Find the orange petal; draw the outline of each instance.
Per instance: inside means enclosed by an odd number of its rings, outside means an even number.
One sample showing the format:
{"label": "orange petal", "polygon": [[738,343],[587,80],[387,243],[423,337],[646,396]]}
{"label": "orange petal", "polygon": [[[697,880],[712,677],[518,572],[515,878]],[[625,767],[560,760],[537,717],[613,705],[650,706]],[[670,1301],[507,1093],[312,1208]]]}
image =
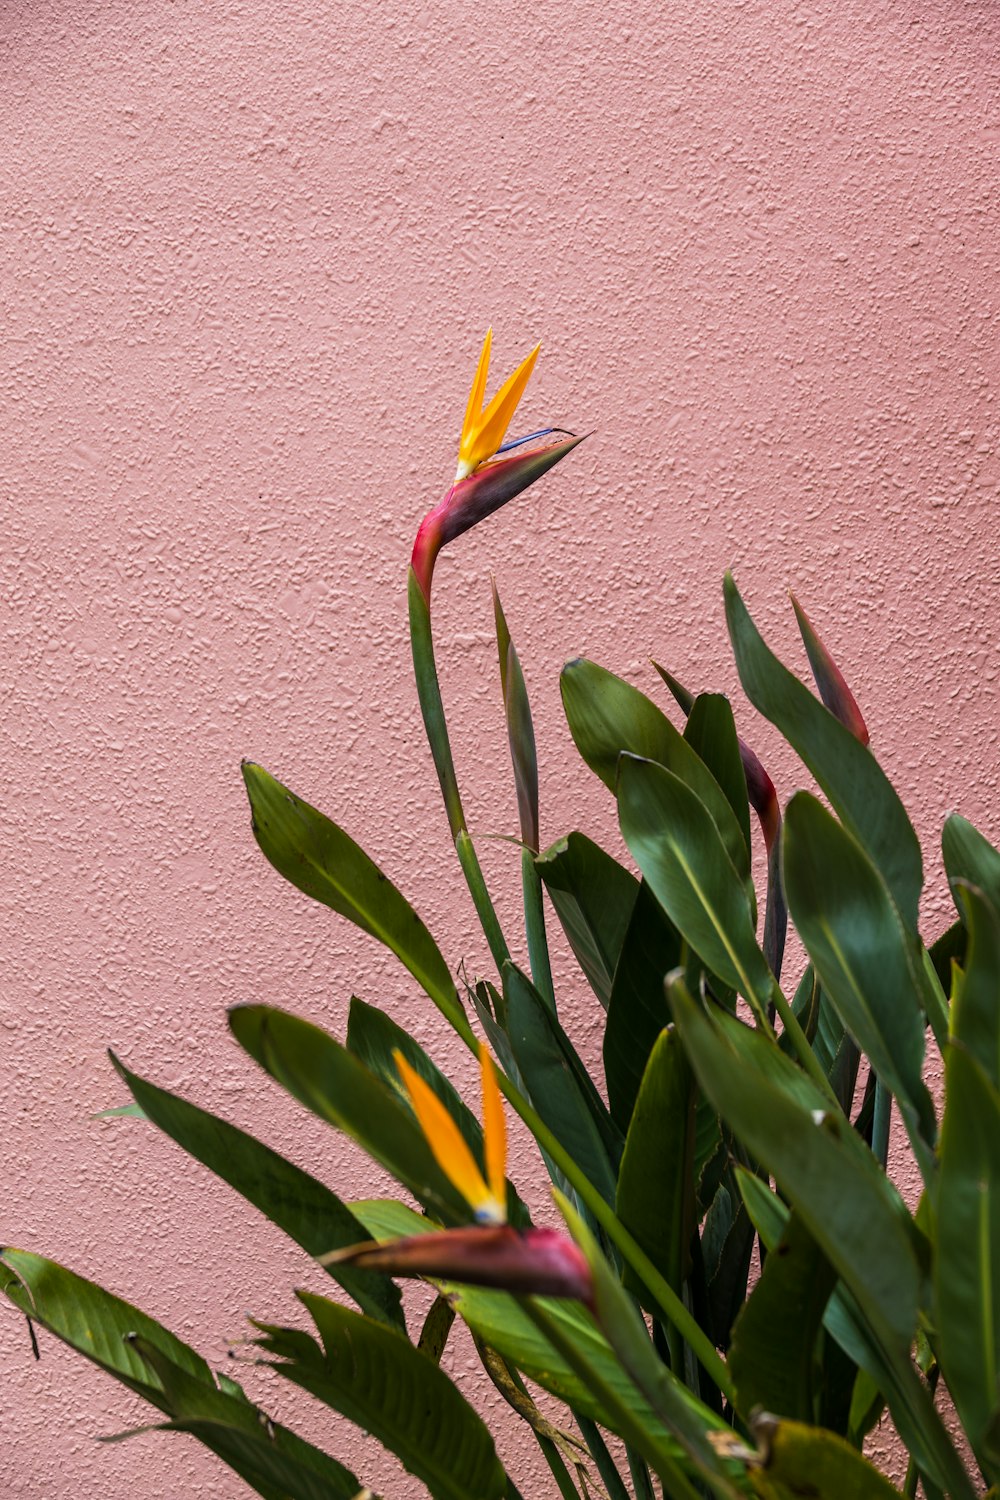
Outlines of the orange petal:
{"label": "orange petal", "polygon": [[488,328],[484,340],[483,346],[470,392],[459,442],[459,462],[468,461],[469,453],[474,445],[476,432],[480,424],[486,389],[491,350],[492,328]]}
{"label": "orange petal", "polygon": [[496,1081],[495,1071],[491,1057],[485,1046],[480,1045],[480,1056],[482,1079],[484,1151],[487,1180],[491,1194],[499,1203],[506,1203],[506,1128],[502,1097]]}
{"label": "orange petal", "polygon": [[498,1204],[486,1183],[471,1151],[449,1111],[430,1087],[396,1049],[393,1056],[423,1133],[440,1167],[477,1216],[495,1222],[502,1222],[505,1215],[504,1202]]}
{"label": "orange petal", "polygon": [[478,432],[474,451],[477,464],[492,456],[500,447],[536,363],[540,348],[540,343],[529,354],[493,397],[483,415]]}

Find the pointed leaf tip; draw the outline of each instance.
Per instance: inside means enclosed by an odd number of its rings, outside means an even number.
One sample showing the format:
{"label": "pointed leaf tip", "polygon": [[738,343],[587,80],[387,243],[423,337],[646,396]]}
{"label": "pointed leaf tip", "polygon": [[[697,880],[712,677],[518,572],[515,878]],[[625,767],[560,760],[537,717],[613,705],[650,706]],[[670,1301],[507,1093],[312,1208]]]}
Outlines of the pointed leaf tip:
{"label": "pointed leaf tip", "polygon": [[821,641],[810,620],[791,590],[789,595],[816,684],[823,703],[864,746],[869,743],[869,732],[856,701],[842,673]]}

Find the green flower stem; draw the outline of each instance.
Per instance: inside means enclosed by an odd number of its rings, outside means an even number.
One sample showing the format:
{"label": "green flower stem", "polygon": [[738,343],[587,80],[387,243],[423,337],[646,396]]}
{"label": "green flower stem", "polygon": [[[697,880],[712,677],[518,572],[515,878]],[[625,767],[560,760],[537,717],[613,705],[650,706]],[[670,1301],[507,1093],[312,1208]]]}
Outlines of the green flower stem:
{"label": "green flower stem", "polygon": [[467,826],[458,786],[443,707],[434,653],[429,606],[412,567],[409,572],[408,593],[411,648],[420,708],[459,861],[496,966],[500,972],[510,956]]}
{"label": "green flower stem", "polygon": [[[429,609],[412,567],[409,576],[409,612],[412,655],[421,711],[460,863],[497,967],[509,961],[509,954],[466,825],[448,736],[435,661]],[[731,1405],[736,1397],[724,1362],[682,1302],[579,1167],[510,1080],[501,1074],[498,1081],[507,1099],[531,1131],[540,1147],[552,1159],[611,1241],[647,1287],[665,1322],[674,1325]],[[475,1050],[474,1039],[460,1032],[470,1049]]]}
{"label": "green flower stem", "polygon": [[629,1493],[612,1459],[610,1452],[597,1424],[574,1409],[573,1414],[581,1434],[593,1459],[610,1500],[631,1500]]}
{"label": "green flower stem", "polygon": [[626,1445],[626,1455],[636,1500],[656,1500],[647,1464],[643,1458],[630,1445]]}
{"label": "green flower stem", "polygon": [[535,1438],[553,1476],[563,1500],[580,1500],[580,1493],[573,1481],[557,1447],[551,1439],[536,1431]]}
{"label": "green flower stem", "polygon": [[526,935],[531,976],[536,989],[554,1013],[556,1007],[545,926],[542,885],[535,863],[534,851],[523,846],[521,856],[522,880]]}
{"label": "green flower stem", "polygon": [[592,1391],[608,1415],[611,1423],[628,1445],[641,1452],[664,1483],[665,1492],[678,1500],[699,1500],[698,1491],[686,1475],[678,1460],[662,1441],[647,1431],[630,1406],[609,1386],[536,1298],[528,1297],[519,1299],[523,1309],[548,1342]]}
{"label": "green flower stem", "polygon": [[510,961],[510,954],[491,899],[485,881],[470,835],[463,829],[456,835],[455,842],[456,851],[478,916],[489,946],[496,967],[502,973],[504,965]]}

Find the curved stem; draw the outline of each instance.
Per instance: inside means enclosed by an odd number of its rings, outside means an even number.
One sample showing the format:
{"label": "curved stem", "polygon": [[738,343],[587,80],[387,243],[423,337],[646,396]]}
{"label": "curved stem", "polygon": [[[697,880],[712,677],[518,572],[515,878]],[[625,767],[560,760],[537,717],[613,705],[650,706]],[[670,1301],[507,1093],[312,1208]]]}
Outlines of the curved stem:
{"label": "curved stem", "polygon": [[631,1500],[627,1489],[616,1467],[602,1435],[596,1423],[577,1410],[572,1411],[578,1427],[597,1468],[610,1500]]}
{"label": "curved stem", "polygon": [[501,971],[510,956],[467,826],[459,790],[447,728],[435,660],[429,606],[412,566],[409,573],[408,593],[411,648],[418,696],[422,717],[460,864],[497,968]]}

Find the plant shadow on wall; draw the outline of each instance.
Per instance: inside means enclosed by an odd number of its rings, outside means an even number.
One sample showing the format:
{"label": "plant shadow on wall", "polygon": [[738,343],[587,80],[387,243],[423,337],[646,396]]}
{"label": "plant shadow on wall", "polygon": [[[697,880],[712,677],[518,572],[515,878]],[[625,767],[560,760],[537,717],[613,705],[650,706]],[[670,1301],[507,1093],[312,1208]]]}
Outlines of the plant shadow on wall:
{"label": "plant shadow on wall", "polygon": [[[826,800],[798,790],[783,807],[759,758],[738,736],[727,698],[690,691],[659,668],[683,731],[650,698],[590,661],[572,661],[561,676],[564,708],[579,754],[615,798],[631,870],[576,829],[540,852],[536,751],[524,678],[499,599],[495,597],[499,669],[521,829],[524,929],[512,949],[494,911],[463,811],[435,664],[430,599],[438,551],[567,456],[579,439],[552,429],[504,443],[537,350],[486,405],[488,335],[463,424],[456,481],[419,529],[409,580],[411,639],[419,698],[456,852],[492,954],[492,972],[459,982],[408,901],[342,829],[254,764],[243,767],[256,837],[267,858],[291,882],[389,947],[475,1057],[482,1072],[482,1125],[426,1052],[380,1009],[354,998],[344,1042],[278,1008],[242,1005],[228,1017],[236,1042],[304,1106],[360,1143],[409,1196],[351,1203],[244,1132],[115,1063],[140,1113],[239,1192],[308,1252],[354,1305],[307,1290],[297,1293],[311,1328],[254,1321],[251,1344],[261,1361],[374,1436],[439,1500],[519,1496],[485,1424],[439,1364],[455,1317],[467,1324],[487,1378],[532,1432],[562,1497],[738,1497],[874,1500],[900,1493],[863,1455],[864,1439],[887,1408],[910,1457],[903,1493],[965,1500],[1000,1482],[1000,969],[1000,855],[961,817],[944,824],[944,859],[959,918],[928,947],[918,931],[922,854],[905,809],[874,757],[853,696],[801,608],[795,609],[819,698],[768,650],[730,577],[724,585],[728,630],[745,694],[796,751]],[[269,1500],[343,1500],[366,1493],[362,1477],[266,1416],[234,1381],[134,1307],[36,1253],[7,1249],[0,1260],[3,1289],[13,1304],[156,1407],[159,1428],[193,1434]],[[560,1020],[546,946],[546,916],[556,915],[604,1016],[603,1087],[588,1074]],[[537,1228],[506,1171],[504,1108],[515,1111],[532,1134],[566,1229]],[[924,1191],[912,1214],[885,1170],[891,1111],[897,1110]],[[420,1276],[438,1293],[418,1329],[397,1282]],[[941,1120],[922,1080],[928,1033],[945,1066]],[[750,871],[755,819],[768,857],[762,912]],[[953,1400],[967,1444],[959,1450],[937,1411],[940,1385]],[[789,986],[782,963],[789,920],[807,959]],[[764,1269],[749,1291],[754,1246]]]}

